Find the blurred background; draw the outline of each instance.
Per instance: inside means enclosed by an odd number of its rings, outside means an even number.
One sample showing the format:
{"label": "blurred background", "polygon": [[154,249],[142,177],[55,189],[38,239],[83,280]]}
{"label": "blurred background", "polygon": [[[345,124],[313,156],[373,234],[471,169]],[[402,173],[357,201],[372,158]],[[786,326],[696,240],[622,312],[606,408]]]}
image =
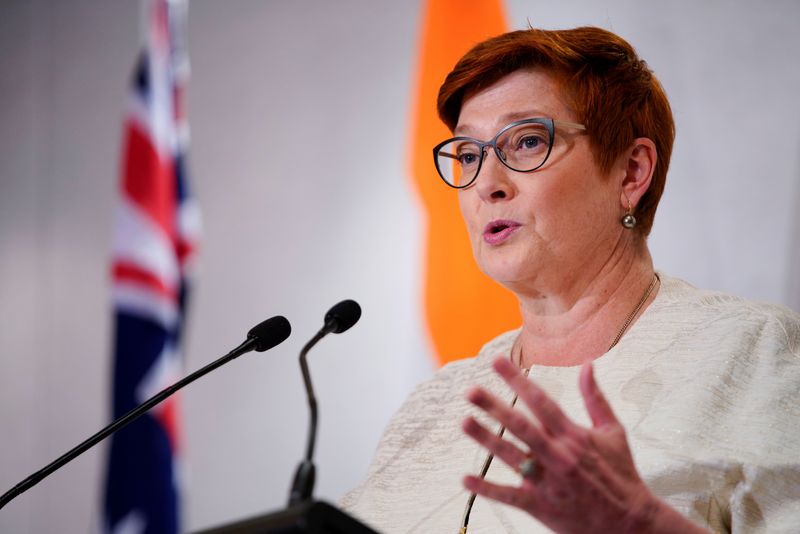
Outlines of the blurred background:
{"label": "blurred background", "polygon": [[[252,324],[279,313],[291,319],[294,336],[271,352],[246,356],[182,392],[184,437],[180,446],[185,528],[193,530],[284,507],[293,472],[304,451],[308,413],[296,356],[304,342],[320,328],[325,310],[342,298],[358,299],[364,310],[362,321],[348,333],[325,340],[309,357],[320,406],[317,496],[334,502],[363,478],[384,425],[414,386],[437,367],[424,321],[421,284],[425,219],[409,174],[409,137],[422,7],[418,1],[320,0],[191,0],[187,28],[192,69],[187,98],[191,138],[189,165],[204,224],[186,334],[185,369],[194,370],[238,345]],[[112,317],[110,263],[128,81],[141,41],[139,4],[121,0],[2,0],[0,8],[0,298],[0,492],[7,489],[105,424],[110,416]],[[649,243],[658,269],[701,286],[800,309],[800,59],[800,3],[790,0],[764,2],[591,0],[557,2],[505,0],[508,27],[564,28],[590,24],[616,31],[634,45],[663,83],[673,106],[678,132],[669,177]],[[0,511],[1,532],[88,532],[98,524],[107,448],[100,445]]]}

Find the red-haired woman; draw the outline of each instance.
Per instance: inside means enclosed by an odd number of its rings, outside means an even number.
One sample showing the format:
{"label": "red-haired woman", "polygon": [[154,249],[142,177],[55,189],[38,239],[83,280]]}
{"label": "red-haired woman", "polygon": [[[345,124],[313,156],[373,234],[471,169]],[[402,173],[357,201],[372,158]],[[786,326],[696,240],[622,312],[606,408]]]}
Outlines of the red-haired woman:
{"label": "red-haired woman", "polygon": [[796,531],[800,522],[800,361],[800,317],[786,309],[701,290],[655,271],[646,240],[663,190],[674,137],[672,113],[662,87],[626,41],[598,27],[560,31],[527,30],[508,33],[479,44],[460,60],[441,87],[437,109],[454,136],[433,149],[437,171],[458,196],[476,261],[484,272],[518,297],[523,326],[488,343],[477,357],[450,364],[417,389],[387,428],[366,482],[345,498],[345,506],[383,532],[609,532]]}

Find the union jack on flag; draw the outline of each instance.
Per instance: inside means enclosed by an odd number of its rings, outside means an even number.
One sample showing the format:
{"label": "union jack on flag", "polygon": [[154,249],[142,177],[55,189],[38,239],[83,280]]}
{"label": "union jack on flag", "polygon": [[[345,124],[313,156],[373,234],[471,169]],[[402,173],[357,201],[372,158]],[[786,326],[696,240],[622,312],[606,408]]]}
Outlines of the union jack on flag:
{"label": "union jack on flag", "polygon": [[[113,297],[115,312],[115,329],[113,379],[113,418],[117,418],[177,380],[182,374],[180,347],[188,288],[187,275],[199,233],[199,212],[188,191],[185,165],[188,131],[183,108],[184,87],[188,77],[188,62],[183,35],[187,5],[183,0],[144,0],[142,5],[144,16],[145,42],[133,73],[129,104],[124,131],[121,191],[115,224],[113,256]],[[173,396],[112,437],[106,476],[102,526],[103,532],[126,533],[172,533],[180,531],[180,491],[178,462],[181,446],[177,396]]]}

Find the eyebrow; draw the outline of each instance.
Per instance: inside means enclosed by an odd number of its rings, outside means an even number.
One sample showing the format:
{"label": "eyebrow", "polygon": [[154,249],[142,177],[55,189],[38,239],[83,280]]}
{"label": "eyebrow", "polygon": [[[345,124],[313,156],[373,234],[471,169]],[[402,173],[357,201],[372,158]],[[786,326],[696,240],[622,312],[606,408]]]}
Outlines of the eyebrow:
{"label": "eyebrow", "polygon": [[[510,112],[501,115],[496,119],[504,125],[519,120],[531,118],[539,118],[548,117],[549,115],[537,109],[530,109],[530,110]],[[464,125],[459,125],[453,130],[454,135],[459,135],[466,131],[467,132],[473,129],[471,125],[466,124]]]}

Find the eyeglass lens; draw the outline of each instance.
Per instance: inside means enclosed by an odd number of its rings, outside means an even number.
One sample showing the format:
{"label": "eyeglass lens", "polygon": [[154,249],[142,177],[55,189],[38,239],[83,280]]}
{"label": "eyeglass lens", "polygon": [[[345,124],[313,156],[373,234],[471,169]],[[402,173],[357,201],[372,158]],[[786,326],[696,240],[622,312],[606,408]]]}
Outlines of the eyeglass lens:
{"label": "eyeglass lens", "polygon": [[[549,152],[550,134],[546,126],[539,123],[525,123],[513,127],[501,133],[496,140],[497,154],[505,165],[515,171],[525,172],[533,170],[542,165]],[[486,151],[492,144],[486,144],[484,149],[478,142],[466,139],[456,139],[440,147],[437,153],[437,168],[444,179],[452,186],[463,187],[474,180],[481,166]]]}

